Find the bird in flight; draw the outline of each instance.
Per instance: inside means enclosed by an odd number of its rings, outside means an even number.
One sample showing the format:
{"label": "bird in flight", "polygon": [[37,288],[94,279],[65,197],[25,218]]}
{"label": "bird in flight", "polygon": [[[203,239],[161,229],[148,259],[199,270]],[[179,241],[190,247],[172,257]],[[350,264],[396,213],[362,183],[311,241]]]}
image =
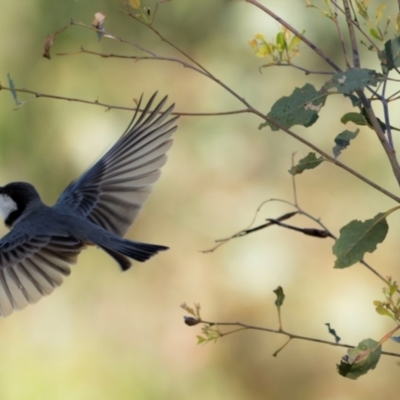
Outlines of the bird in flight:
{"label": "bird in flight", "polygon": [[132,241],[123,237],[138,215],[144,203],[150,195],[153,185],[160,176],[160,170],[167,160],[166,152],[170,149],[172,142],[171,136],[177,128],[175,122],[179,116],[171,116],[174,104],[162,111],[168,97],[164,97],[151,111],[157,92],[155,93],[141,111],[142,96],[139,102],[133,118],[126,131],[110,150],[79,178],[70,184],[61,195],[55,205],[51,207],[44,204],[33,185],[23,182],[12,182],[0,188],[0,214],[11,231],[0,240],[0,316],[8,316],[15,310],[19,310],[49,294],[63,282],[63,277],[70,275],[70,265],[76,263],[78,254],[88,245],[96,245],[112,256],[124,271],[131,267],[131,260],[144,261],[169,247]]}

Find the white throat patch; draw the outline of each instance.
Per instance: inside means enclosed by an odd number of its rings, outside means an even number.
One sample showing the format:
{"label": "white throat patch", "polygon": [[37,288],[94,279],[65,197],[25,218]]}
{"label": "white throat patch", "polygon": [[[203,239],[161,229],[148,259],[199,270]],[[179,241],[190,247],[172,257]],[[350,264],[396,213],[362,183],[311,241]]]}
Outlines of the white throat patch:
{"label": "white throat patch", "polygon": [[7,195],[3,194],[0,194],[0,215],[2,216],[3,220],[6,220],[10,213],[16,210],[17,210],[17,205],[12,198]]}

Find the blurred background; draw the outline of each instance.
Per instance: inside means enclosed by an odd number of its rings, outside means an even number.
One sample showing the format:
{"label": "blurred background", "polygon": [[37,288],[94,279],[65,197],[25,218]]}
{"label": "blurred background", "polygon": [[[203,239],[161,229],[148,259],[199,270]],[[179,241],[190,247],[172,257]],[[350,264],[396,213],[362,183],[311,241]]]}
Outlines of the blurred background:
{"label": "blurred background", "polygon": [[[355,344],[368,337],[378,340],[394,326],[390,319],[376,315],[372,302],[382,298],[382,283],[361,264],[345,270],[335,270],[331,239],[315,239],[276,226],[230,242],[211,254],[200,251],[212,248],[216,239],[227,237],[248,226],[258,206],[269,197],[293,201],[292,181],[288,171],[293,151],[302,159],[310,150],[280,131],[258,130],[260,120],[251,115],[240,114],[231,116],[181,117],[169,160],[151,198],[127,236],[132,239],[171,246],[170,250],[123,273],[108,255],[94,248],[83,252],[63,286],[37,304],[0,321],[0,400],[26,399],[235,399],[397,399],[400,387],[398,358],[383,356],[376,370],[355,382],[342,378],[335,371],[345,349],[294,340],[275,358],[271,355],[287,340],[284,336],[252,331],[241,332],[221,339],[216,344],[196,345],[201,328],[184,326],[182,304],[201,303],[202,318],[212,321],[236,321],[278,329],[274,289],[281,284],[287,296],[282,310],[283,329],[298,334],[332,341],[325,325],[328,321],[345,343]],[[56,38],[50,61],[41,56],[45,37],[68,24],[71,18],[90,25],[96,12],[105,13],[107,31],[141,45],[161,56],[182,57],[153,33],[122,13],[123,2],[115,0],[32,0],[25,2],[3,0],[0,5],[0,80],[6,86],[9,72],[17,87],[50,94],[131,107],[143,91],[147,99],[156,90],[169,96],[179,112],[222,112],[244,107],[227,92],[212,81],[178,64],[159,61],[135,61],[81,54],[58,57],[56,53],[74,53],[82,47],[97,52],[143,56],[136,48],[104,37],[99,43],[95,32],[74,26]],[[33,182],[48,205],[53,203],[64,188],[94,162],[124,131],[133,113],[72,102],[40,98],[20,93],[21,108],[16,106],[9,91],[0,92],[0,185],[17,180]],[[280,28],[278,23],[244,1],[210,0],[195,1],[175,0],[161,5],[154,26],[168,38],[261,111],[267,112],[276,100],[309,82],[320,88],[327,76],[306,76],[298,70],[282,68],[257,69],[265,61],[255,57],[247,42],[260,32],[271,40]],[[297,177],[297,195],[304,210],[321,219],[334,234],[352,219],[366,220],[396,205],[393,201],[333,165],[326,163]],[[294,26],[344,67],[335,27],[315,9],[306,9],[304,0],[281,1],[266,0],[262,3]],[[371,130],[364,127],[340,160],[396,194],[399,190],[380,144]],[[294,130],[330,153],[334,137],[344,129],[339,117],[354,109],[342,96],[331,96],[311,130],[296,126]],[[399,279],[398,245],[399,213],[389,216],[390,230],[386,241],[365,258],[382,274]],[[274,201],[263,206],[255,224],[291,211],[292,207]],[[328,70],[327,66],[303,45],[297,63],[309,69]],[[377,56],[362,48],[363,66],[380,70]],[[298,217],[289,222],[302,227],[315,227],[311,221]],[[383,350],[400,352],[398,344],[386,343]],[[392,112],[392,125],[400,126],[400,113]],[[387,9],[388,15],[396,15],[397,9]],[[154,9],[154,1],[144,4]]]}

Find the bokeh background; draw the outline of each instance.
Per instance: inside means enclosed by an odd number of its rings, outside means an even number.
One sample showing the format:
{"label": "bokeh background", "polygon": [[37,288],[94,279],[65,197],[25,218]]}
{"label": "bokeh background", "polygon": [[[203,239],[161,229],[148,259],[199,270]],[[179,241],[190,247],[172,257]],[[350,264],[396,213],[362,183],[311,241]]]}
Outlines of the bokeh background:
{"label": "bokeh background", "polygon": [[[345,270],[333,270],[332,241],[308,237],[274,227],[231,242],[210,254],[199,252],[212,247],[215,239],[231,235],[249,224],[259,204],[269,198],[293,199],[292,182],[288,172],[293,151],[301,158],[310,150],[283,133],[257,129],[260,120],[248,114],[215,117],[181,117],[168,162],[150,200],[129,233],[129,238],[171,246],[171,250],[122,274],[110,257],[95,248],[84,252],[64,285],[39,303],[0,321],[0,400],[35,399],[175,399],[398,399],[400,369],[397,359],[383,356],[376,370],[356,381],[345,380],[334,370],[345,350],[311,342],[293,341],[275,359],[272,355],[286,340],[284,336],[252,331],[241,332],[204,346],[196,345],[200,327],[185,327],[180,303],[201,303],[203,319],[215,321],[238,321],[273,328],[278,327],[273,290],[280,284],[287,295],[282,312],[284,328],[294,333],[330,340],[325,323],[330,322],[345,343],[354,344],[368,337],[378,340],[394,326],[389,320],[376,314],[372,302],[381,298],[382,283],[361,264]],[[107,30],[164,56],[177,57],[178,53],[141,25],[121,13],[121,0],[33,0],[22,2],[3,0],[0,4],[0,78],[4,86],[9,72],[16,86],[51,94],[132,107],[142,92],[168,94],[179,112],[218,112],[242,108],[241,104],[215,83],[177,64],[158,61],[133,61],[79,54],[59,57],[56,52],[75,52],[82,46],[93,51],[129,55],[142,55],[136,48],[106,38],[99,43],[94,32],[74,26],[56,39],[50,61],[41,57],[45,37],[69,23],[70,18],[90,24],[96,11],[105,12]],[[131,112],[112,110],[107,112],[101,107],[18,94],[24,105],[17,108],[9,91],[0,92],[0,183],[18,180],[33,182],[47,203],[53,203],[64,187],[95,161],[123,132],[131,117]],[[156,28],[260,110],[267,112],[278,98],[309,82],[319,87],[327,77],[309,76],[288,68],[257,69],[263,61],[255,57],[247,43],[258,31],[271,39],[279,29],[278,23],[244,1],[210,0],[195,1],[175,0],[160,6],[155,24]],[[298,197],[302,208],[319,218],[336,234],[351,219],[365,220],[396,205],[393,201],[327,162],[315,170],[297,177]],[[306,9],[304,1],[267,1],[263,3],[306,35],[344,67],[334,26],[315,9]],[[363,129],[355,141],[342,155],[341,160],[394,193],[399,191],[378,141],[371,130]],[[330,152],[334,138],[342,129],[339,118],[352,107],[342,96],[331,96],[312,129],[296,127],[295,131]],[[367,260],[382,274],[399,279],[398,214],[391,215],[388,239]],[[255,224],[293,210],[282,203],[268,203],[261,211]],[[297,62],[311,69],[329,69],[304,46]],[[364,66],[379,69],[377,57],[363,48]],[[299,216],[291,222],[307,228],[314,224]],[[400,118],[393,104],[392,125],[400,126]],[[398,344],[386,343],[383,349],[400,352]]]}

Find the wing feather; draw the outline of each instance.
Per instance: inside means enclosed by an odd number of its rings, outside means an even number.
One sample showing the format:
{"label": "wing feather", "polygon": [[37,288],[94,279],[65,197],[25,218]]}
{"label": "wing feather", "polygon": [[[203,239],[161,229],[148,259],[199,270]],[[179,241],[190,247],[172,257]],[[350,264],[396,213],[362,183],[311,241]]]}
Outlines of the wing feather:
{"label": "wing feather", "polygon": [[0,241],[0,316],[8,316],[15,310],[24,309],[29,303],[35,303],[61,285],[64,277],[70,274],[70,265],[75,263],[80,252],[85,246],[82,242],[72,237],[56,236],[42,236],[30,237],[26,235],[18,235],[11,232]]}
{"label": "wing feather", "polygon": [[[123,236],[136,218],[152,190],[152,186],[160,177],[160,170],[166,162],[167,158],[166,154],[172,145],[172,134],[177,128],[176,124],[177,116],[171,117],[174,105],[169,106],[165,111],[161,111],[167,102],[166,96],[150,111],[155,100],[156,92],[144,107],[142,112],[136,111],[132,121],[125,132],[113,147],[96,163],[76,181],[70,184],[60,197],[55,206],[62,208],[64,211],[68,209],[114,233]],[[142,97],[136,109],[140,109]]]}

